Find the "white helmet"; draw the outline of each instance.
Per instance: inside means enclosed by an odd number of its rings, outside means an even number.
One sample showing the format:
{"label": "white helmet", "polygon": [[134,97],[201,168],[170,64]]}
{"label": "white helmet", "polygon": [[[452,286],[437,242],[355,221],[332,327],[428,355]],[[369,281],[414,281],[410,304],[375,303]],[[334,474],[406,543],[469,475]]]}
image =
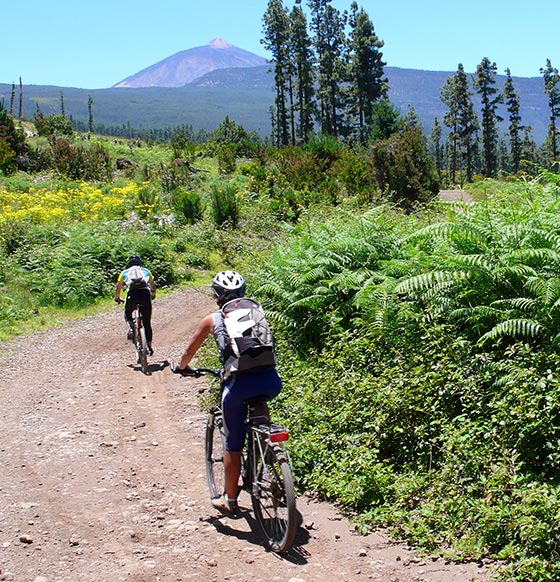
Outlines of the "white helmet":
{"label": "white helmet", "polygon": [[218,299],[227,299],[239,297],[243,297],[245,295],[246,283],[243,277],[236,271],[227,270],[217,273],[214,278],[211,286],[215,294]]}

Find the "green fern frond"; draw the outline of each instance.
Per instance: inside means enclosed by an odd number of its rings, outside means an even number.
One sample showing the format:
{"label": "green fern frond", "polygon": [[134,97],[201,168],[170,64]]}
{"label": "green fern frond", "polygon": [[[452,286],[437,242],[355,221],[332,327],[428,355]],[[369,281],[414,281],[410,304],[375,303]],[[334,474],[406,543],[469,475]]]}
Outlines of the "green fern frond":
{"label": "green fern frond", "polygon": [[273,327],[275,323],[276,324],[283,327],[290,328],[295,328],[299,325],[297,321],[289,317],[283,312],[279,312],[272,309],[267,309],[267,318],[270,322]]}
{"label": "green fern frond", "polygon": [[471,307],[464,307],[455,309],[449,312],[449,317],[456,320],[473,322],[482,320],[483,318],[495,320],[504,313],[500,310],[488,305],[478,305]]}
{"label": "green fern frond", "polygon": [[415,276],[400,282],[395,288],[395,292],[399,294],[410,294],[432,288],[436,285],[444,285],[448,286],[453,284],[458,281],[467,277],[467,273],[462,271],[433,271]]}
{"label": "green fern frond", "polygon": [[534,276],[527,279],[525,283],[525,288],[535,296],[541,300],[544,305],[549,306],[555,306],[560,300],[560,278],[552,278],[546,279],[542,277]]}
{"label": "green fern frond", "polygon": [[402,245],[407,244],[415,244],[423,240],[432,240],[437,237],[447,240],[455,240],[458,238],[470,241],[479,241],[481,233],[470,224],[460,224],[452,222],[443,222],[441,223],[431,224],[416,231],[400,239],[398,243]]}
{"label": "green fern frond", "polygon": [[539,305],[538,301],[533,298],[523,297],[518,297],[514,298],[510,298],[500,299],[492,302],[491,306],[503,307],[527,313],[535,312]]}
{"label": "green fern frond", "polygon": [[509,319],[494,326],[490,331],[486,333],[480,338],[479,343],[483,344],[490,340],[495,340],[504,337],[511,337],[517,339],[533,339],[542,334],[545,329],[541,324],[533,320],[523,319]]}
{"label": "green fern frond", "polygon": [[496,266],[496,260],[492,256],[485,254],[465,254],[463,255],[455,255],[449,258],[451,261],[458,266],[471,267],[491,272]]}

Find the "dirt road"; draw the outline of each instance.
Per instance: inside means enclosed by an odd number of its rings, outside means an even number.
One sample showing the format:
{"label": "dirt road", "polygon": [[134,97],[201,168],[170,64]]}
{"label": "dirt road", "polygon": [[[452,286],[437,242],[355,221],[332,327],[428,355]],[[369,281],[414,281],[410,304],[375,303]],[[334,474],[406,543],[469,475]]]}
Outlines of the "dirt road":
{"label": "dirt road", "polygon": [[[264,550],[247,510],[239,520],[220,517],[209,504],[203,461],[204,416],[198,408],[197,395],[205,381],[175,377],[162,363],[169,358],[177,358],[200,316],[212,310],[214,304],[201,291],[188,291],[157,300],[154,306],[155,347],[150,376],[143,375],[133,362],[132,345],[125,340],[122,309],[115,307],[110,313],[78,321],[4,345],[0,357],[2,379],[0,465],[0,579],[21,582],[148,582],[225,581],[238,582],[401,581],[465,582],[487,580],[484,569],[475,564],[446,564],[442,559],[418,559],[410,549],[390,543],[382,532],[360,537],[331,505],[305,498],[298,499],[301,522],[293,552],[282,558]],[[239,504],[248,510],[251,502],[243,492]]]}

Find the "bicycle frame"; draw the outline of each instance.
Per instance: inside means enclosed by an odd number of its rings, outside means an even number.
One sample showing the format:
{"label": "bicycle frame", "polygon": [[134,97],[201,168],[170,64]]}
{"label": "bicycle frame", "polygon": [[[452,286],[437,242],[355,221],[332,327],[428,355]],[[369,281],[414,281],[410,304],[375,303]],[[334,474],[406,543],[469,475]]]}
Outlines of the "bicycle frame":
{"label": "bicycle frame", "polygon": [[[251,423],[251,416],[247,424],[247,442],[243,451],[242,456],[246,464],[250,469],[244,479],[244,489],[251,494],[255,494],[255,477],[258,473],[258,462],[265,463],[267,453],[273,444],[285,443],[289,438],[289,432],[284,426],[269,424],[263,424],[255,425]],[[290,468],[292,468],[291,461],[287,447],[280,445],[284,454],[286,455]]]}

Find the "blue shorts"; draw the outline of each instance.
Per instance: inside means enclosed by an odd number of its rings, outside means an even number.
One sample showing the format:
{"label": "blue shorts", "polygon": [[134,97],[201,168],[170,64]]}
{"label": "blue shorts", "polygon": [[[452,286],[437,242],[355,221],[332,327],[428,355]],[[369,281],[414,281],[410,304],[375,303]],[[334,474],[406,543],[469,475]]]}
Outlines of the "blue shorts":
{"label": "blue shorts", "polygon": [[234,374],[226,380],[222,396],[222,405],[226,442],[225,447],[227,451],[238,452],[242,451],[244,445],[246,430],[245,424],[247,419],[248,408],[246,402],[249,399],[263,396],[270,401],[280,393],[282,386],[281,380],[275,368],[270,368],[261,372]]}

